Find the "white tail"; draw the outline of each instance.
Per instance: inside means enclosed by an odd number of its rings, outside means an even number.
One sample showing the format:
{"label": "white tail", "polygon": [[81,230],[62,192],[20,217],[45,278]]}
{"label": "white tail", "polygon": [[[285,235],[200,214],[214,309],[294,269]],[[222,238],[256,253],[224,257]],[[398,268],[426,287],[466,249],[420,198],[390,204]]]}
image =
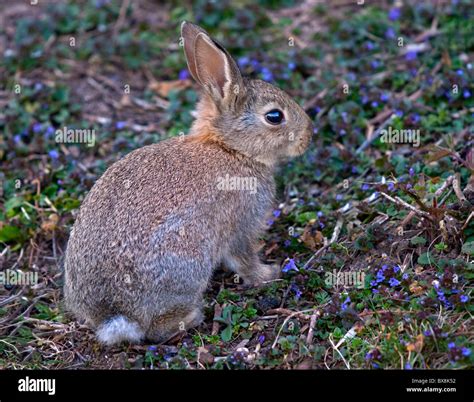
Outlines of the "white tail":
{"label": "white tail", "polygon": [[97,330],[97,336],[100,342],[110,346],[125,341],[133,343],[139,343],[144,337],[144,332],[137,323],[129,320],[125,316],[120,315],[102,323]]}

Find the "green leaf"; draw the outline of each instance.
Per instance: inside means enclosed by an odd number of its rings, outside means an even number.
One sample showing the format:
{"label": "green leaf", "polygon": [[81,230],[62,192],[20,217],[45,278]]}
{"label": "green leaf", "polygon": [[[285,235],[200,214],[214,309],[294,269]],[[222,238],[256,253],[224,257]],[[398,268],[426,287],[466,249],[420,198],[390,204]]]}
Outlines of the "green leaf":
{"label": "green leaf", "polygon": [[418,236],[414,236],[410,241],[412,245],[423,245],[427,242],[425,238]]}
{"label": "green leaf", "polygon": [[421,254],[418,258],[417,262],[421,265],[428,265],[432,263],[433,263],[433,258],[430,252],[428,252]]}
{"label": "green leaf", "polygon": [[464,243],[461,250],[463,253],[471,255],[471,256],[474,255],[474,241],[471,241]]}
{"label": "green leaf", "polygon": [[296,217],[296,221],[301,224],[304,224],[308,222],[313,219],[316,219],[316,213],[312,211],[308,212],[305,212],[300,214]]}
{"label": "green leaf", "polygon": [[0,229],[0,241],[5,242],[6,242],[18,239],[21,237],[21,232],[19,228],[14,226],[7,225]]}
{"label": "green leaf", "polygon": [[221,333],[221,338],[224,342],[228,342],[231,340],[232,336],[232,326],[228,325]]}
{"label": "green leaf", "polygon": [[18,197],[16,196],[11,198],[5,202],[4,207],[7,212],[7,213],[15,208],[16,208],[22,205],[24,201],[23,197]]}

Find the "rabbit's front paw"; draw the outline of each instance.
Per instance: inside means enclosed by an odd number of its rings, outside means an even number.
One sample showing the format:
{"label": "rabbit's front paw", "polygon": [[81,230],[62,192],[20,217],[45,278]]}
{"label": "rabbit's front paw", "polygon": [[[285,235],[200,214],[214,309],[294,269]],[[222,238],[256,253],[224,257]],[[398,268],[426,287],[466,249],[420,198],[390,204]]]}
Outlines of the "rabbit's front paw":
{"label": "rabbit's front paw", "polygon": [[244,279],[245,284],[248,286],[256,287],[279,278],[281,273],[280,272],[279,266],[275,265],[271,265],[260,263],[252,272],[251,274]]}

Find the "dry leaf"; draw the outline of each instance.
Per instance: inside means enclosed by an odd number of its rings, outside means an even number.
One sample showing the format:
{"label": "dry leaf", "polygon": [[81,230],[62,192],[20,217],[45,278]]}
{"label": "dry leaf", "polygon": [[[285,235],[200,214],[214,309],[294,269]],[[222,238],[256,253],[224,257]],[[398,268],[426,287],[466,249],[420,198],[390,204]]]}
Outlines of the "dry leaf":
{"label": "dry leaf", "polygon": [[417,295],[421,294],[424,290],[425,289],[421,286],[419,286],[417,281],[413,281],[409,286],[409,290],[414,294]]}
{"label": "dry leaf", "polygon": [[406,347],[408,352],[421,352],[422,349],[424,344],[424,338],[423,334],[419,334],[416,338],[416,341],[413,343],[408,343]]}
{"label": "dry leaf", "polygon": [[47,221],[44,221],[41,225],[41,229],[46,232],[55,230],[59,221],[59,217],[58,215],[53,213],[49,216]]}
{"label": "dry leaf", "polygon": [[191,80],[171,80],[173,81],[168,81],[154,82],[149,85],[150,89],[156,92],[162,97],[168,97],[170,91],[175,90],[181,90],[187,88],[191,86]]}
{"label": "dry leaf", "polygon": [[302,240],[305,244],[307,246],[313,251],[320,248],[324,245],[324,238],[323,234],[312,226],[307,226],[304,230],[304,231],[301,237]]}
{"label": "dry leaf", "polygon": [[212,364],[214,361],[214,356],[204,347],[199,347],[198,350],[198,361],[202,364]]}

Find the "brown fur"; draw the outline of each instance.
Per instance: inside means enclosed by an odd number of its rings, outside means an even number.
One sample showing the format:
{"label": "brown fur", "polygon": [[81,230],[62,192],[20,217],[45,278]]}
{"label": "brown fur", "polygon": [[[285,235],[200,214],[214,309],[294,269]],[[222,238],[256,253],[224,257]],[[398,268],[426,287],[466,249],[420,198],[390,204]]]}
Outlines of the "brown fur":
{"label": "brown fur", "polygon": [[[308,145],[312,134],[311,122],[302,109],[285,93],[267,83],[242,79],[235,64],[223,49],[209,53],[217,57],[212,66],[214,72],[219,62],[226,69],[215,83],[206,71],[207,65],[193,64],[193,70],[204,90],[198,109],[198,116],[188,136],[169,139],[134,151],[111,166],[97,182],[84,200],[70,236],[65,259],[65,296],[68,309],[95,328],[105,328],[109,333],[114,331],[110,320],[122,316],[141,333],[140,339],[164,340],[179,330],[197,325],[202,320],[201,307],[202,296],[215,268],[222,263],[237,273],[250,285],[256,285],[279,276],[279,269],[261,263],[254,246],[265,225],[265,216],[273,206],[275,187],[273,177],[274,167],[280,159],[301,154]],[[218,189],[218,182],[225,176],[255,178],[257,185],[255,192],[245,190],[235,191]],[[287,122],[280,127],[271,127],[259,118],[268,103],[274,103],[285,112]],[[182,28],[185,41],[198,41],[200,47],[216,46],[209,37],[202,41],[203,30],[187,22]],[[240,86],[238,94],[228,91],[236,81]],[[102,342],[113,343],[123,338],[102,338]],[[187,53],[188,63],[200,58]],[[136,342],[137,336],[126,335],[122,337]],[[188,46],[187,51],[193,52],[193,46]],[[200,82],[204,76],[210,82]],[[224,85],[216,89],[212,85]]]}

